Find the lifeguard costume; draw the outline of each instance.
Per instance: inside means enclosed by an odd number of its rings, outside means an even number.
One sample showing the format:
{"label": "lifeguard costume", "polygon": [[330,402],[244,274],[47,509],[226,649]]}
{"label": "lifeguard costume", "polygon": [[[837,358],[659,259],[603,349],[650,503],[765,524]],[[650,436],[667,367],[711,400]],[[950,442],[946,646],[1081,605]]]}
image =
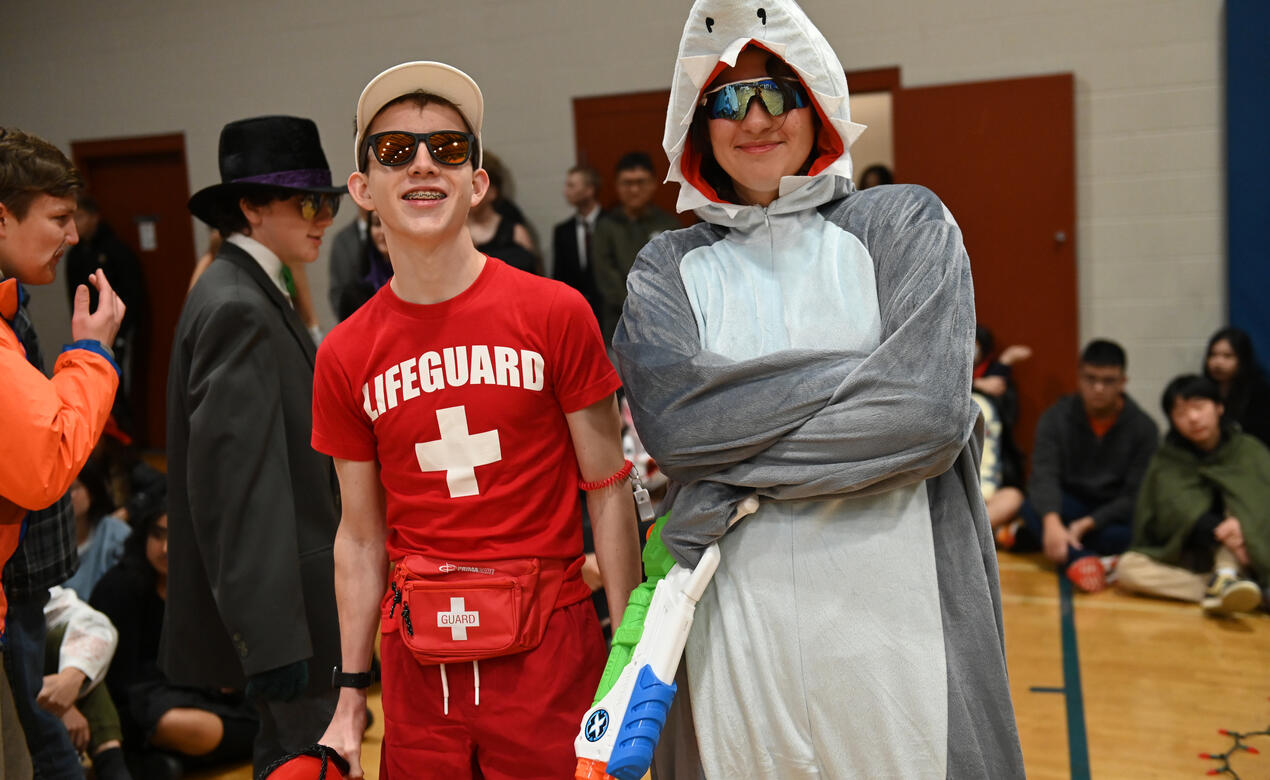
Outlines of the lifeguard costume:
{"label": "lifeguard costume", "polygon": [[[580,576],[582,545],[577,463],[565,415],[607,398],[620,386],[586,299],[564,284],[516,270],[489,257],[478,277],[463,293],[439,304],[421,305],[401,301],[389,284],[327,337],[319,350],[315,381],[313,446],[339,459],[377,462],[386,497],[388,555],[395,565],[392,587],[383,602],[382,642],[385,725],[382,777],[444,776],[467,777],[474,759],[486,778],[569,776],[574,764],[572,745],[578,715],[587,708],[603,667],[605,652],[587,588]],[[528,561],[541,568],[537,592],[551,603],[538,605],[547,622],[539,645],[529,651],[442,663],[421,662],[405,642],[431,643],[440,658],[469,659],[469,649],[498,628],[496,614],[473,614],[483,576],[493,579],[513,561]],[[403,566],[431,576],[428,594],[401,597]],[[475,584],[461,597],[445,591],[449,577]]]}

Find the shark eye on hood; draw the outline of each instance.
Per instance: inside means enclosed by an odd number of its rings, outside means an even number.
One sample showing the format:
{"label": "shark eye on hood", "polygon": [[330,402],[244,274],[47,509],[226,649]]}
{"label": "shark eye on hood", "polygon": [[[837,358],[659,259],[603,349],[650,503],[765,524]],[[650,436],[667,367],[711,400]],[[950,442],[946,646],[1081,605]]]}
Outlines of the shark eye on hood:
{"label": "shark eye on hood", "polygon": [[756,15],[761,21],[764,26],[766,25],[767,15],[765,9],[760,7],[757,11]]}
{"label": "shark eye on hood", "polygon": [[712,17],[706,17],[705,22],[708,33],[712,33],[712,29],[715,21]]}

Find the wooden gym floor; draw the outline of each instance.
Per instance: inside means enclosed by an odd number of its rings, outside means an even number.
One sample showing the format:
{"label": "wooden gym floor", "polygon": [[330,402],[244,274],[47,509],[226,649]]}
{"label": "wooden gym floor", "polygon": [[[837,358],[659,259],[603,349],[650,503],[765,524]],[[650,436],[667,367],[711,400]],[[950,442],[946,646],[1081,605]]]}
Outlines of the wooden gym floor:
{"label": "wooden gym floor", "polygon": [[[1270,615],[1260,614],[1222,621],[1204,617],[1196,605],[1137,598],[1112,590],[1092,595],[1074,593],[1038,556],[1003,555],[1000,562],[1007,648],[1013,698],[1028,775],[1033,780],[1085,779],[1132,780],[1203,777],[1223,763],[1199,758],[1200,753],[1227,753],[1235,741],[1217,731],[1253,732],[1270,730]],[[1242,778],[1270,778],[1270,736],[1251,736],[1246,743],[1261,753],[1235,752],[1229,766]],[[377,721],[367,735],[362,754],[367,778],[377,778],[379,740],[383,735],[377,688],[370,699]],[[202,780],[251,780],[249,766],[196,776]]]}

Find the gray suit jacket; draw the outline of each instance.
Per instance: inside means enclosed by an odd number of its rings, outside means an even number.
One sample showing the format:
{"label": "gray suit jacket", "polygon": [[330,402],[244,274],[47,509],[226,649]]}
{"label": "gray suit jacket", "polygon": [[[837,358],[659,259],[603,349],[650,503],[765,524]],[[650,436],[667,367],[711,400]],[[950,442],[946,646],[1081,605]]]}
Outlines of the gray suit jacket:
{"label": "gray suit jacket", "polygon": [[168,383],[169,580],[159,665],[175,684],[242,687],[247,676],[310,658],[310,693],[329,691],[329,672],[339,659],[339,635],[333,583],[333,541],[338,522],[337,491],[332,460],[310,448],[314,345],[298,315],[254,259],[228,242],[187,298],[175,335]]}
{"label": "gray suit jacket", "polygon": [[329,258],[329,281],[328,296],[332,310],[338,322],[344,318],[341,314],[344,307],[343,301],[349,290],[362,284],[362,278],[366,273],[362,266],[366,249],[358,218],[337,232],[332,240]]}

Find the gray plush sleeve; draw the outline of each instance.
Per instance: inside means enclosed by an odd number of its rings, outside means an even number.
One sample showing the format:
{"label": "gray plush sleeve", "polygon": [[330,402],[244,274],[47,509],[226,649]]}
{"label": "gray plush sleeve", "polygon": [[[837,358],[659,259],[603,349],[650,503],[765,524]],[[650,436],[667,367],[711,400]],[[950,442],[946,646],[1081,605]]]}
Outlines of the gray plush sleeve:
{"label": "gray plush sleeve", "polygon": [[883,343],[847,375],[824,410],[759,454],[712,477],[718,481],[758,488],[762,495],[784,500],[835,494],[882,491],[935,476],[950,468],[972,431],[978,412],[970,394],[975,317],[970,267],[957,226],[941,217],[906,226],[893,240],[877,242],[885,250],[875,258]]}
{"label": "gray plush sleeve", "polygon": [[823,408],[849,366],[860,358],[804,349],[738,362],[701,349],[695,318],[679,272],[679,261],[688,250],[711,241],[713,231],[705,225],[658,236],[642,249],[627,279],[628,297],[613,342],[636,428],[650,453],[668,476],[680,483],[692,483],[759,453],[782,435],[794,430]]}
{"label": "gray plush sleeve", "polygon": [[978,411],[970,396],[974,309],[969,263],[957,228],[934,195],[920,188],[893,188],[890,199],[848,198],[826,217],[861,236],[874,259],[883,339],[870,355],[792,350],[737,363],[700,350],[693,314],[678,272],[678,259],[708,235],[708,229],[683,230],[647,246],[628,281],[628,307],[614,342],[642,439],[673,479],[683,483],[662,538],[678,560],[692,566],[704,547],[722,535],[735,505],[753,491],[777,500],[882,491],[937,475],[949,469],[971,433]]}

